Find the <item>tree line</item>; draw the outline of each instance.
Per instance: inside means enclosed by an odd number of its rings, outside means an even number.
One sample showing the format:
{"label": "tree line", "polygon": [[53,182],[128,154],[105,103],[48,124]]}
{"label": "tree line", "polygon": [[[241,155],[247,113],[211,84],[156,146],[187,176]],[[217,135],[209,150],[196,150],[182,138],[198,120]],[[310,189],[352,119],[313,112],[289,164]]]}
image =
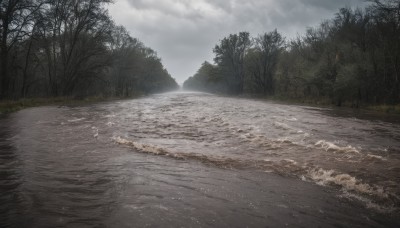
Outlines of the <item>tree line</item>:
{"label": "tree line", "polygon": [[307,28],[305,34],[288,41],[276,30],[253,37],[247,32],[232,34],[220,40],[213,50],[215,55],[214,64],[204,62],[196,74],[184,82],[184,88],[219,93],[240,94],[245,93],[292,98],[302,98],[325,99],[339,106],[345,103],[358,107],[362,103],[370,104],[375,103],[400,104],[400,0],[374,0],[364,9],[341,8],[332,19],[322,22],[319,26],[312,28]]}
{"label": "tree line", "polygon": [[112,0],[0,0],[0,99],[15,99],[29,97],[48,97],[67,96],[82,97],[94,95],[111,96],[129,96],[140,93],[150,93],[176,89],[178,85],[163,66],[156,52],[135,38],[131,37],[124,27],[116,25],[108,14],[106,7]]}

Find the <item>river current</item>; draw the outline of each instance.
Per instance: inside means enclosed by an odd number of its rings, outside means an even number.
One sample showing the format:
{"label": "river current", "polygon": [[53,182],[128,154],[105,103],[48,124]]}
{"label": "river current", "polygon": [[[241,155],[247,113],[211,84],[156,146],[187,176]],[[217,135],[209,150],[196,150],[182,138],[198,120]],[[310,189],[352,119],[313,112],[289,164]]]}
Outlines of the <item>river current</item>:
{"label": "river current", "polygon": [[245,98],[232,98],[193,92],[176,92],[148,96],[142,98],[71,107],[42,107],[26,109],[0,118],[0,227],[285,227],[400,227],[400,118],[396,116],[380,115],[343,109],[322,108],[284,104]]}

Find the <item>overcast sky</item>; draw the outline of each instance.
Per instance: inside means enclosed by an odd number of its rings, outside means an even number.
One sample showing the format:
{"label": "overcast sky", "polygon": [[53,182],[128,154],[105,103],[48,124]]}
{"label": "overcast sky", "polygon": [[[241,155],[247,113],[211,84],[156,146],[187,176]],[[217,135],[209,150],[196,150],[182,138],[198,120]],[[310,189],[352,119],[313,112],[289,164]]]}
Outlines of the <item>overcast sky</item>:
{"label": "overcast sky", "polygon": [[109,6],[109,10],[116,23],[125,26],[133,37],[137,38],[157,52],[164,65],[171,75],[181,84],[189,77],[193,75],[205,60],[212,62],[213,56],[212,50],[219,40],[228,35],[242,31],[247,31],[254,36],[277,28],[283,35],[290,38],[303,33],[306,27],[318,25],[322,21],[333,17],[339,8],[346,6],[354,7],[364,5],[364,0],[115,0],[114,4]]}

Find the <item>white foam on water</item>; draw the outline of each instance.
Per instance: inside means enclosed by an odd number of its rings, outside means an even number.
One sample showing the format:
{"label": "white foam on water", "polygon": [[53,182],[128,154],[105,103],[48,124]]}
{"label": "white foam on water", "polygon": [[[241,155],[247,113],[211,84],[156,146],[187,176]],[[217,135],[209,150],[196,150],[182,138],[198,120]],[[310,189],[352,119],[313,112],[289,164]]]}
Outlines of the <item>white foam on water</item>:
{"label": "white foam on water", "polygon": [[154,208],[155,208],[167,211],[169,210],[169,208],[164,206],[160,204],[159,205],[155,205]]}
{"label": "white foam on water", "polygon": [[125,205],[122,207],[127,208],[133,210],[141,210],[145,208],[146,208],[146,206],[142,206],[130,205]]}
{"label": "white foam on water", "polygon": [[68,120],[68,122],[78,122],[83,120],[86,118],[78,118],[74,119]]}
{"label": "white foam on water", "polygon": [[280,144],[282,144],[282,141],[280,140],[270,140],[266,137],[263,135],[257,134],[247,133],[243,135],[246,140],[253,144],[256,144],[265,147],[271,148],[275,148],[276,149],[280,147]]}
{"label": "white foam on water", "polygon": [[285,138],[279,138],[273,141],[280,143],[292,143],[294,142],[287,137],[283,137]]}
{"label": "white foam on water", "polygon": [[120,137],[114,137],[112,138],[116,143],[130,146],[140,151],[149,153],[157,155],[169,155],[169,154],[165,149],[154,146],[153,145],[145,144],[124,139]]}
{"label": "white foam on water", "polygon": [[387,152],[388,150],[388,148],[381,148],[380,150],[384,152]]}
{"label": "white foam on water", "polygon": [[116,124],[113,122],[107,122],[106,125],[110,127]]}
{"label": "white foam on water", "polygon": [[349,153],[355,153],[359,154],[360,152],[354,147],[349,145],[345,147],[341,147],[331,142],[330,142],[323,140],[319,140],[316,144],[315,142],[315,146],[318,146],[326,151],[334,152]]}
{"label": "white foam on water", "polygon": [[291,164],[295,165],[299,164],[297,162],[291,159],[283,159],[283,161],[284,161]]}
{"label": "white foam on water", "polygon": [[261,159],[263,160],[239,159],[231,157],[221,156],[207,155],[189,152],[184,152],[175,151],[155,145],[147,144],[125,139],[118,136],[111,138],[115,143],[128,146],[135,149],[140,152],[156,155],[166,156],[177,159],[188,159],[195,160],[209,164],[213,164],[223,168],[230,168],[234,167],[238,168],[249,167],[257,167],[269,171],[269,170],[281,173],[290,173],[294,170],[295,171],[299,170],[298,163],[291,159],[285,159],[278,161],[274,161],[269,158]]}
{"label": "white foam on water", "polygon": [[250,138],[253,138],[257,137],[257,136],[251,133],[247,133],[243,135],[245,136],[244,137],[252,139]]}
{"label": "white foam on water", "polygon": [[320,168],[316,169],[309,170],[308,174],[310,178],[320,185],[327,185],[332,184],[340,186],[347,191],[352,191],[363,194],[372,195],[381,198],[388,198],[388,195],[381,186],[372,186],[368,184],[363,183],[359,180],[352,176],[348,174],[338,174],[333,170],[325,170]]}
{"label": "white foam on water", "polygon": [[92,127],[93,133],[94,133],[93,137],[96,138],[98,137],[99,133],[99,129],[96,127]]}
{"label": "white foam on water", "polygon": [[344,191],[342,195],[339,196],[342,197],[349,199],[355,199],[365,204],[366,207],[377,211],[383,213],[389,213],[394,211],[397,209],[393,206],[383,206],[373,202],[369,199],[368,198],[345,191]]}
{"label": "white foam on water", "polygon": [[373,160],[375,160],[386,161],[387,159],[383,157],[378,155],[368,154],[367,154],[366,158]]}
{"label": "white foam on water", "polygon": [[271,140],[274,143],[278,143],[280,147],[283,144],[288,144],[300,146],[307,146],[304,141],[308,136],[305,134],[301,135],[297,135],[289,137],[284,137]]}
{"label": "white foam on water", "polygon": [[294,117],[290,117],[292,118],[286,118],[286,120],[291,121],[298,121],[298,119]]}
{"label": "white foam on water", "polygon": [[288,125],[284,123],[275,121],[274,124],[278,129],[287,130],[292,130],[292,128]]}
{"label": "white foam on water", "polygon": [[[323,186],[330,185],[337,185],[341,187],[342,193],[344,193],[339,196],[351,199],[355,199],[363,203],[366,207],[377,211],[383,213],[389,213],[399,209],[399,208],[392,200],[394,198],[399,199],[396,195],[392,193],[386,192],[383,187],[374,185],[374,186],[364,183],[356,178],[348,174],[338,174],[333,170],[325,170],[320,168],[316,169],[309,170],[308,174],[309,178],[310,178],[318,184]],[[308,180],[303,176],[300,178],[304,181]]]}

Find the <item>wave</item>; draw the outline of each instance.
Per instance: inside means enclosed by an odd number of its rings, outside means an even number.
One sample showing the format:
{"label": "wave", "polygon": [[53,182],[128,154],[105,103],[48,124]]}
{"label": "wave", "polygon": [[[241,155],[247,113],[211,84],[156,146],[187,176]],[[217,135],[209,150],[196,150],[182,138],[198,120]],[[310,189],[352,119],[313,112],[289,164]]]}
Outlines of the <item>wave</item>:
{"label": "wave", "polygon": [[384,191],[382,187],[376,187],[378,186],[373,187],[368,184],[363,183],[354,177],[348,174],[338,174],[333,170],[325,170],[321,168],[316,168],[309,171],[309,176],[312,180],[316,181],[317,184],[322,185],[333,184],[338,185],[349,191],[354,191],[360,193],[377,196],[381,198],[387,198],[388,194]]}
{"label": "wave", "polygon": [[382,161],[387,161],[387,159],[383,157],[378,155],[368,154],[366,156],[367,161],[368,160],[373,160],[371,161],[375,160]]}
{"label": "wave", "polygon": [[[384,213],[389,213],[398,210],[399,197],[395,193],[385,190],[384,187],[376,185],[371,185],[363,182],[355,177],[345,173],[338,173],[333,170],[325,170],[321,168],[316,168],[309,170],[308,175],[309,178],[319,185],[325,186],[330,185],[335,185],[341,187],[343,192],[342,196],[349,198],[353,198],[358,200],[365,204],[367,208],[371,208]],[[302,179],[306,181],[306,178]]]}
{"label": "wave", "polygon": [[274,125],[277,129],[286,130],[293,130],[292,127],[291,128],[288,124],[276,121],[275,120]]}
{"label": "wave", "polygon": [[372,201],[371,199],[355,194],[349,192],[345,192],[339,197],[343,197],[349,199],[355,199],[365,204],[367,208],[369,208],[377,211],[381,213],[390,213],[395,211],[398,210],[395,205],[381,205]]}
{"label": "wave", "polygon": [[277,159],[267,158],[260,160],[243,159],[208,155],[188,152],[186,153],[172,151],[158,146],[133,141],[118,137],[112,137],[113,141],[118,144],[128,146],[142,153],[165,156],[176,159],[185,160],[194,160],[209,165],[213,165],[220,168],[251,169],[261,170],[265,172],[272,172],[284,176],[296,177],[304,181],[311,181],[319,185],[326,186],[339,186],[344,192],[353,194],[364,199],[363,202],[368,202],[367,207],[377,207],[382,204],[382,208],[389,208],[392,202],[398,202],[398,198],[396,195],[386,191],[383,187],[375,185],[371,185],[363,182],[355,177],[345,173],[339,173],[334,170],[327,170],[313,166],[301,164],[293,159]]}
{"label": "wave", "polygon": [[361,152],[354,147],[349,145],[345,147],[341,147],[331,142],[329,142],[324,140],[320,140],[314,144],[316,145],[314,146],[318,146],[323,149],[330,152],[334,152],[349,153],[355,153],[359,154]]}
{"label": "wave", "polygon": [[130,146],[142,152],[153,153],[151,154],[160,155],[167,155],[169,154],[166,150],[155,146],[149,145],[127,140],[120,137],[114,137],[112,138],[116,143],[121,144],[122,144]]}
{"label": "wave", "polygon": [[140,152],[145,153],[156,155],[160,155],[169,157],[177,159],[181,159],[185,160],[187,159],[196,160],[208,164],[212,164],[222,168],[242,168],[246,163],[241,161],[230,158],[223,157],[209,156],[201,154],[193,153],[188,153],[174,152],[164,148],[153,145],[141,143],[124,139],[120,137],[113,137],[112,140],[119,144],[128,146]]}
{"label": "wave", "polygon": [[267,158],[258,160],[256,159],[242,159],[234,157],[217,156],[188,152],[180,152],[169,150],[169,149],[150,144],[146,144],[129,140],[117,136],[110,138],[117,144],[128,146],[142,153],[165,156],[176,159],[189,160],[193,160],[201,162],[205,164],[213,165],[222,168],[251,169],[261,170],[265,172],[273,172],[283,176],[289,176],[298,177],[304,174],[306,174],[309,167],[303,166],[296,161],[292,159],[285,158],[281,159],[272,159]]}
{"label": "wave", "polygon": [[69,122],[78,122],[81,121],[86,119],[84,118],[74,118],[76,119],[66,120]]}
{"label": "wave", "polygon": [[290,175],[294,173],[302,172],[303,167],[299,166],[297,162],[291,159],[271,160],[266,159],[260,160],[242,159],[229,157],[219,156],[206,155],[197,153],[187,152],[179,152],[173,151],[157,146],[149,144],[146,144],[129,140],[116,136],[118,137],[112,137],[113,141],[118,144],[128,146],[140,152],[149,154],[166,156],[177,159],[185,159],[196,160],[206,164],[211,164],[223,168],[236,168],[240,169],[247,168],[252,168],[260,170],[268,171],[272,171],[278,173],[282,175]]}

